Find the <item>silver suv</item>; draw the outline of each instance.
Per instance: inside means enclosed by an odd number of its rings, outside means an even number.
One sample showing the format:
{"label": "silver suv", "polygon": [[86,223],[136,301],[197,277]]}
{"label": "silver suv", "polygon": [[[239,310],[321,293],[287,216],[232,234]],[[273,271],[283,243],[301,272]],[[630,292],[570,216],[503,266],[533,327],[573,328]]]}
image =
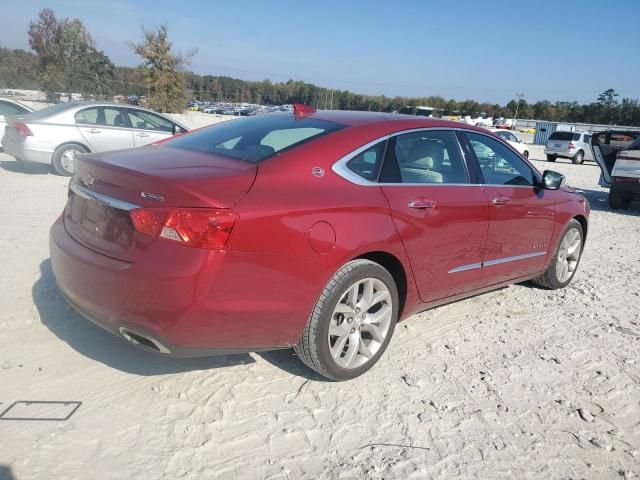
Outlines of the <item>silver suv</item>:
{"label": "silver suv", "polygon": [[591,141],[591,134],[586,132],[557,131],[552,133],[548,140],[544,151],[548,161],[555,162],[558,157],[567,158],[571,159],[573,164],[581,164],[586,160],[593,160],[590,143]]}

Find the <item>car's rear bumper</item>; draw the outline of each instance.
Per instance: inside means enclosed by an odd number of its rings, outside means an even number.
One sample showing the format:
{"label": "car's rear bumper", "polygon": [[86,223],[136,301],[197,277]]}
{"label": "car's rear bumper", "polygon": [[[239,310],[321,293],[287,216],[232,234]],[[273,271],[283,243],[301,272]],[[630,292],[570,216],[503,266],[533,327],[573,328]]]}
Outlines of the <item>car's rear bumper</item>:
{"label": "car's rear bumper", "polygon": [[[181,246],[161,239],[155,241],[141,259],[135,263],[123,262],[97,253],[76,242],[66,231],[60,218],[51,228],[50,244],[53,273],[63,294],[80,313],[103,328],[147,350],[179,356],[197,356],[265,350],[291,346],[297,342],[325,279],[317,266],[296,258],[276,254],[211,251]],[[136,335],[152,343],[141,341]]]}
{"label": "car's rear bumper", "polygon": [[2,139],[2,146],[5,153],[17,159],[21,160],[49,165],[51,163],[53,152],[52,150],[37,148],[30,145],[28,140],[21,141],[17,141],[5,136]]}
{"label": "car's rear bumper", "polygon": [[576,149],[569,150],[565,149],[561,149],[545,148],[544,152],[546,156],[547,155],[554,155],[559,157],[570,158],[574,157],[576,155],[577,151]]}
{"label": "car's rear bumper", "polygon": [[640,200],[640,178],[624,177],[625,183],[620,183],[616,181],[616,177],[613,177],[611,187],[610,194],[619,195],[627,199],[634,200]]}

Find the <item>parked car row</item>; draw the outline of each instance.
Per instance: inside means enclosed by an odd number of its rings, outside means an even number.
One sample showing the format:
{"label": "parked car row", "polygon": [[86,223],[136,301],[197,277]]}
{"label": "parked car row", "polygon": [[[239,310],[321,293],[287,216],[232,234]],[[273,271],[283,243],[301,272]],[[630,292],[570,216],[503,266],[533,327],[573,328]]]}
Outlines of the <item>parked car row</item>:
{"label": "parked car row", "polygon": [[5,152],[20,161],[33,162],[52,166],[57,174],[69,176],[74,173],[74,158],[78,153],[99,152],[137,147],[163,140],[175,135],[187,132],[189,128],[164,115],[142,108],[124,104],[93,102],[58,103],[59,104],[37,111],[17,111],[6,117],[6,124],[1,142]]}

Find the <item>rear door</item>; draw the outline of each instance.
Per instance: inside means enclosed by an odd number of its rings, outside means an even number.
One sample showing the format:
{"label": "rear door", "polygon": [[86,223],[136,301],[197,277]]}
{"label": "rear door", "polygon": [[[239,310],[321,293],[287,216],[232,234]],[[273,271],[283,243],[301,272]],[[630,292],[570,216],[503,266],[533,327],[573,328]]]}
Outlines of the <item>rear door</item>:
{"label": "rear door", "polygon": [[468,170],[455,133],[450,130],[427,129],[422,131],[396,136],[390,139],[380,180],[381,187],[390,205],[392,217],[409,257],[421,299],[426,302],[444,298],[478,288],[481,281],[481,266],[488,225],[488,204],[482,190]]}
{"label": "rear door", "polygon": [[126,113],[133,130],[133,135],[135,147],[142,146],[171,137],[174,133],[176,127],[179,129],[176,124],[158,115],[142,110],[127,108]]}
{"label": "rear door", "polygon": [[91,107],[80,110],[75,114],[75,122],[80,133],[92,151],[97,152],[133,148],[134,146],[133,134],[126,122],[121,108],[108,106],[102,107]]}
{"label": "rear door", "polygon": [[556,193],[536,187],[539,180],[537,172],[518,155],[500,141],[488,135],[474,132],[465,132],[465,136],[478,163],[484,184],[483,190],[489,206],[489,223],[485,253],[483,258],[482,285],[486,286],[499,283],[540,271],[544,265],[554,227]]}

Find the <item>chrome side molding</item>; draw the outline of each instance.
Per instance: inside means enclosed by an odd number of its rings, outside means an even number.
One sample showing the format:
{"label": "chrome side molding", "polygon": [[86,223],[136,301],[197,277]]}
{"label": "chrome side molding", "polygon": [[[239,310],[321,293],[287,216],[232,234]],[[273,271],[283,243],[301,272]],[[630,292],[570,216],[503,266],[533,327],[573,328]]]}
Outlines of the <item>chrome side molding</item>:
{"label": "chrome side molding", "polygon": [[486,267],[502,264],[514,261],[517,261],[540,256],[544,256],[548,253],[544,251],[538,252],[533,252],[525,254],[497,259],[485,261],[480,263],[476,263],[465,265],[459,266],[447,272],[449,273],[455,273]]}

